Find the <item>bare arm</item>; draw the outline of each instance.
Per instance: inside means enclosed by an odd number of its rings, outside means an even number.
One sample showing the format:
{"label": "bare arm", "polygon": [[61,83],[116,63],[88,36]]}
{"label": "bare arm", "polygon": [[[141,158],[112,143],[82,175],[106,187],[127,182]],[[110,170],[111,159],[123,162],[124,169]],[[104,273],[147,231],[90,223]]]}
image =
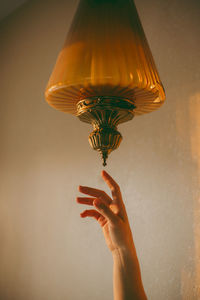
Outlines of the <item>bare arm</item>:
{"label": "bare arm", "polygon": [[93,217],[98,221],[102,228],[107,245],[112,254],[113,260],[113,282],[114,300],[147,300],[142,282],[140,269],[135,247],[126,211],[119,186],[107,172],[102,171],[102,176],[103,178],[110,188],[112,193],[112,198],[107,195],[104,191],[88,187],[79,186],[79,191],[84,194],[91,196],[89,197],[78,197],[76,202],[83,204],[91,205],[96,209],[86,210],[81,214],[81,217]]}
{"label": "bare arm", "polygon": [[146,300],[147,298],[145,294],[142,282],[140,271],[139,264],[135,250],[134,249],[121,250],[117,250],[113,255],[113,263],[114,261],[113,270],[113,284],[114,296],[114,300]]}

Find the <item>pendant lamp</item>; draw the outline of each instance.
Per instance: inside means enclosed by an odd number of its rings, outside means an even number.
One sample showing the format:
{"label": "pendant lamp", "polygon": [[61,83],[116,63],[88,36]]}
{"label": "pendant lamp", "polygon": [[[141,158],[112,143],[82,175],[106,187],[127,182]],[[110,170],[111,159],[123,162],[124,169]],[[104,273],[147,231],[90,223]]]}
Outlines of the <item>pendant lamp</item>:
{"label": "pendant lamp", "polygon": [[53,107],[58,110],[77,116],[81,121],[92,124],[93,130],[89,137],[89,142],[92,148],[100,152],[105,166],[108,155],[119,146],[122,139],[121,133],[116,129],[119,124],[130,120],[135,116],[151,112],[159,108],[163,103],[165,99],[165,93],[161,82],[146,38],[133,0],[80,0],[78,7],[63,47],[58,57],[54,68],[49,80],[45,93],[46,101]]}

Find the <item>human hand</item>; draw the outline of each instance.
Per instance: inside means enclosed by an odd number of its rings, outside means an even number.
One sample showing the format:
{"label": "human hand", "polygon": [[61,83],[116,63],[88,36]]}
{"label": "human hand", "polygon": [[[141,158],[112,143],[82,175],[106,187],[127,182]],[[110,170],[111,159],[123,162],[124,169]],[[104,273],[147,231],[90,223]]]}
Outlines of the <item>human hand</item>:
{"label": "human hand", "polygon": [[96,219],[102,228],[107,245],[111,252],[113,253],[117,250],[125,250],[125,251],[134,249],[134,244],[132,234],[129,223],[124,203],[123,202],[121,193],[119,185],[113,179],[106,171],[102,171],[101,175],[104,180],[110,188],[112,194],[112,198],[103,191],[98,189],[93,188],[84,186],[79,186],[79,191],[84,194],[91,196],[92,197],[77,197],[77,202],[81,204],[92,205],[96,209],[86,210],[79,215],[83,218],[88,217],[92,217]]}

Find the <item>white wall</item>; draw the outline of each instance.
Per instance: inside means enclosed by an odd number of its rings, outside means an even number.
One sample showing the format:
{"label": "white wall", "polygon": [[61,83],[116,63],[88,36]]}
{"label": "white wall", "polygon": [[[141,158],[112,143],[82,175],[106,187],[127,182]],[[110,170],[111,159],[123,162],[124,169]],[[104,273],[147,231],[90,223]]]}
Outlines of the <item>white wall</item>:
{"label": "white wall", "polygon": [[[94,220],[80,219],[79,214],[83,209],[75,202],[78,184],[93,186],[108,190],[100,178],[101,164],[98,154],[90,148],[87,139],[91,127],[72,116],[54,110],[44,101],[44,90],[59,51],[63,43],[78,2],[78,0],[30,1],[0,23],[0,152],[0,291],[0,300],[64,300],[112,299],[112,258],[105,244],[101,230]],[[141,266],[145,289],[150,300],[199,300],[200,270],[200,112],[200,2],[196,0],[137,0],[136,3],[167,94],[167,101],[161,109],[153,113],[136,118],[132,121],[119,127],[124,139],[119,149],[110,155],[107,171],[120,183],[127,209]]]}

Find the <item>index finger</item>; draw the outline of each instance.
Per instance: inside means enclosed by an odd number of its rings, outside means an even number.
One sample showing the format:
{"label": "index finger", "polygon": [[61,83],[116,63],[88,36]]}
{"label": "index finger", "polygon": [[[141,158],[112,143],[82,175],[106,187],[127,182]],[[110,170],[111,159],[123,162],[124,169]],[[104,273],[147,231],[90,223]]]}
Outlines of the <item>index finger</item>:
{"label": "index finger", "polygon": [[120,190],[119,186],[111,176],[104,170],[103,169],[102,174],[103,178],[108,185],[111,190],[111,192],[120,192]]}
{"label": "index finger", "polygon": [[122,209],[124,209],[125,212],[125,207],[123,202],[121,193],[120,188],[119,186],[111,176],[104,170],[102,172],[102,176],[104,180],[107,184],[111,190],[112,195],[113,199],[114,202],[120,205]]}

